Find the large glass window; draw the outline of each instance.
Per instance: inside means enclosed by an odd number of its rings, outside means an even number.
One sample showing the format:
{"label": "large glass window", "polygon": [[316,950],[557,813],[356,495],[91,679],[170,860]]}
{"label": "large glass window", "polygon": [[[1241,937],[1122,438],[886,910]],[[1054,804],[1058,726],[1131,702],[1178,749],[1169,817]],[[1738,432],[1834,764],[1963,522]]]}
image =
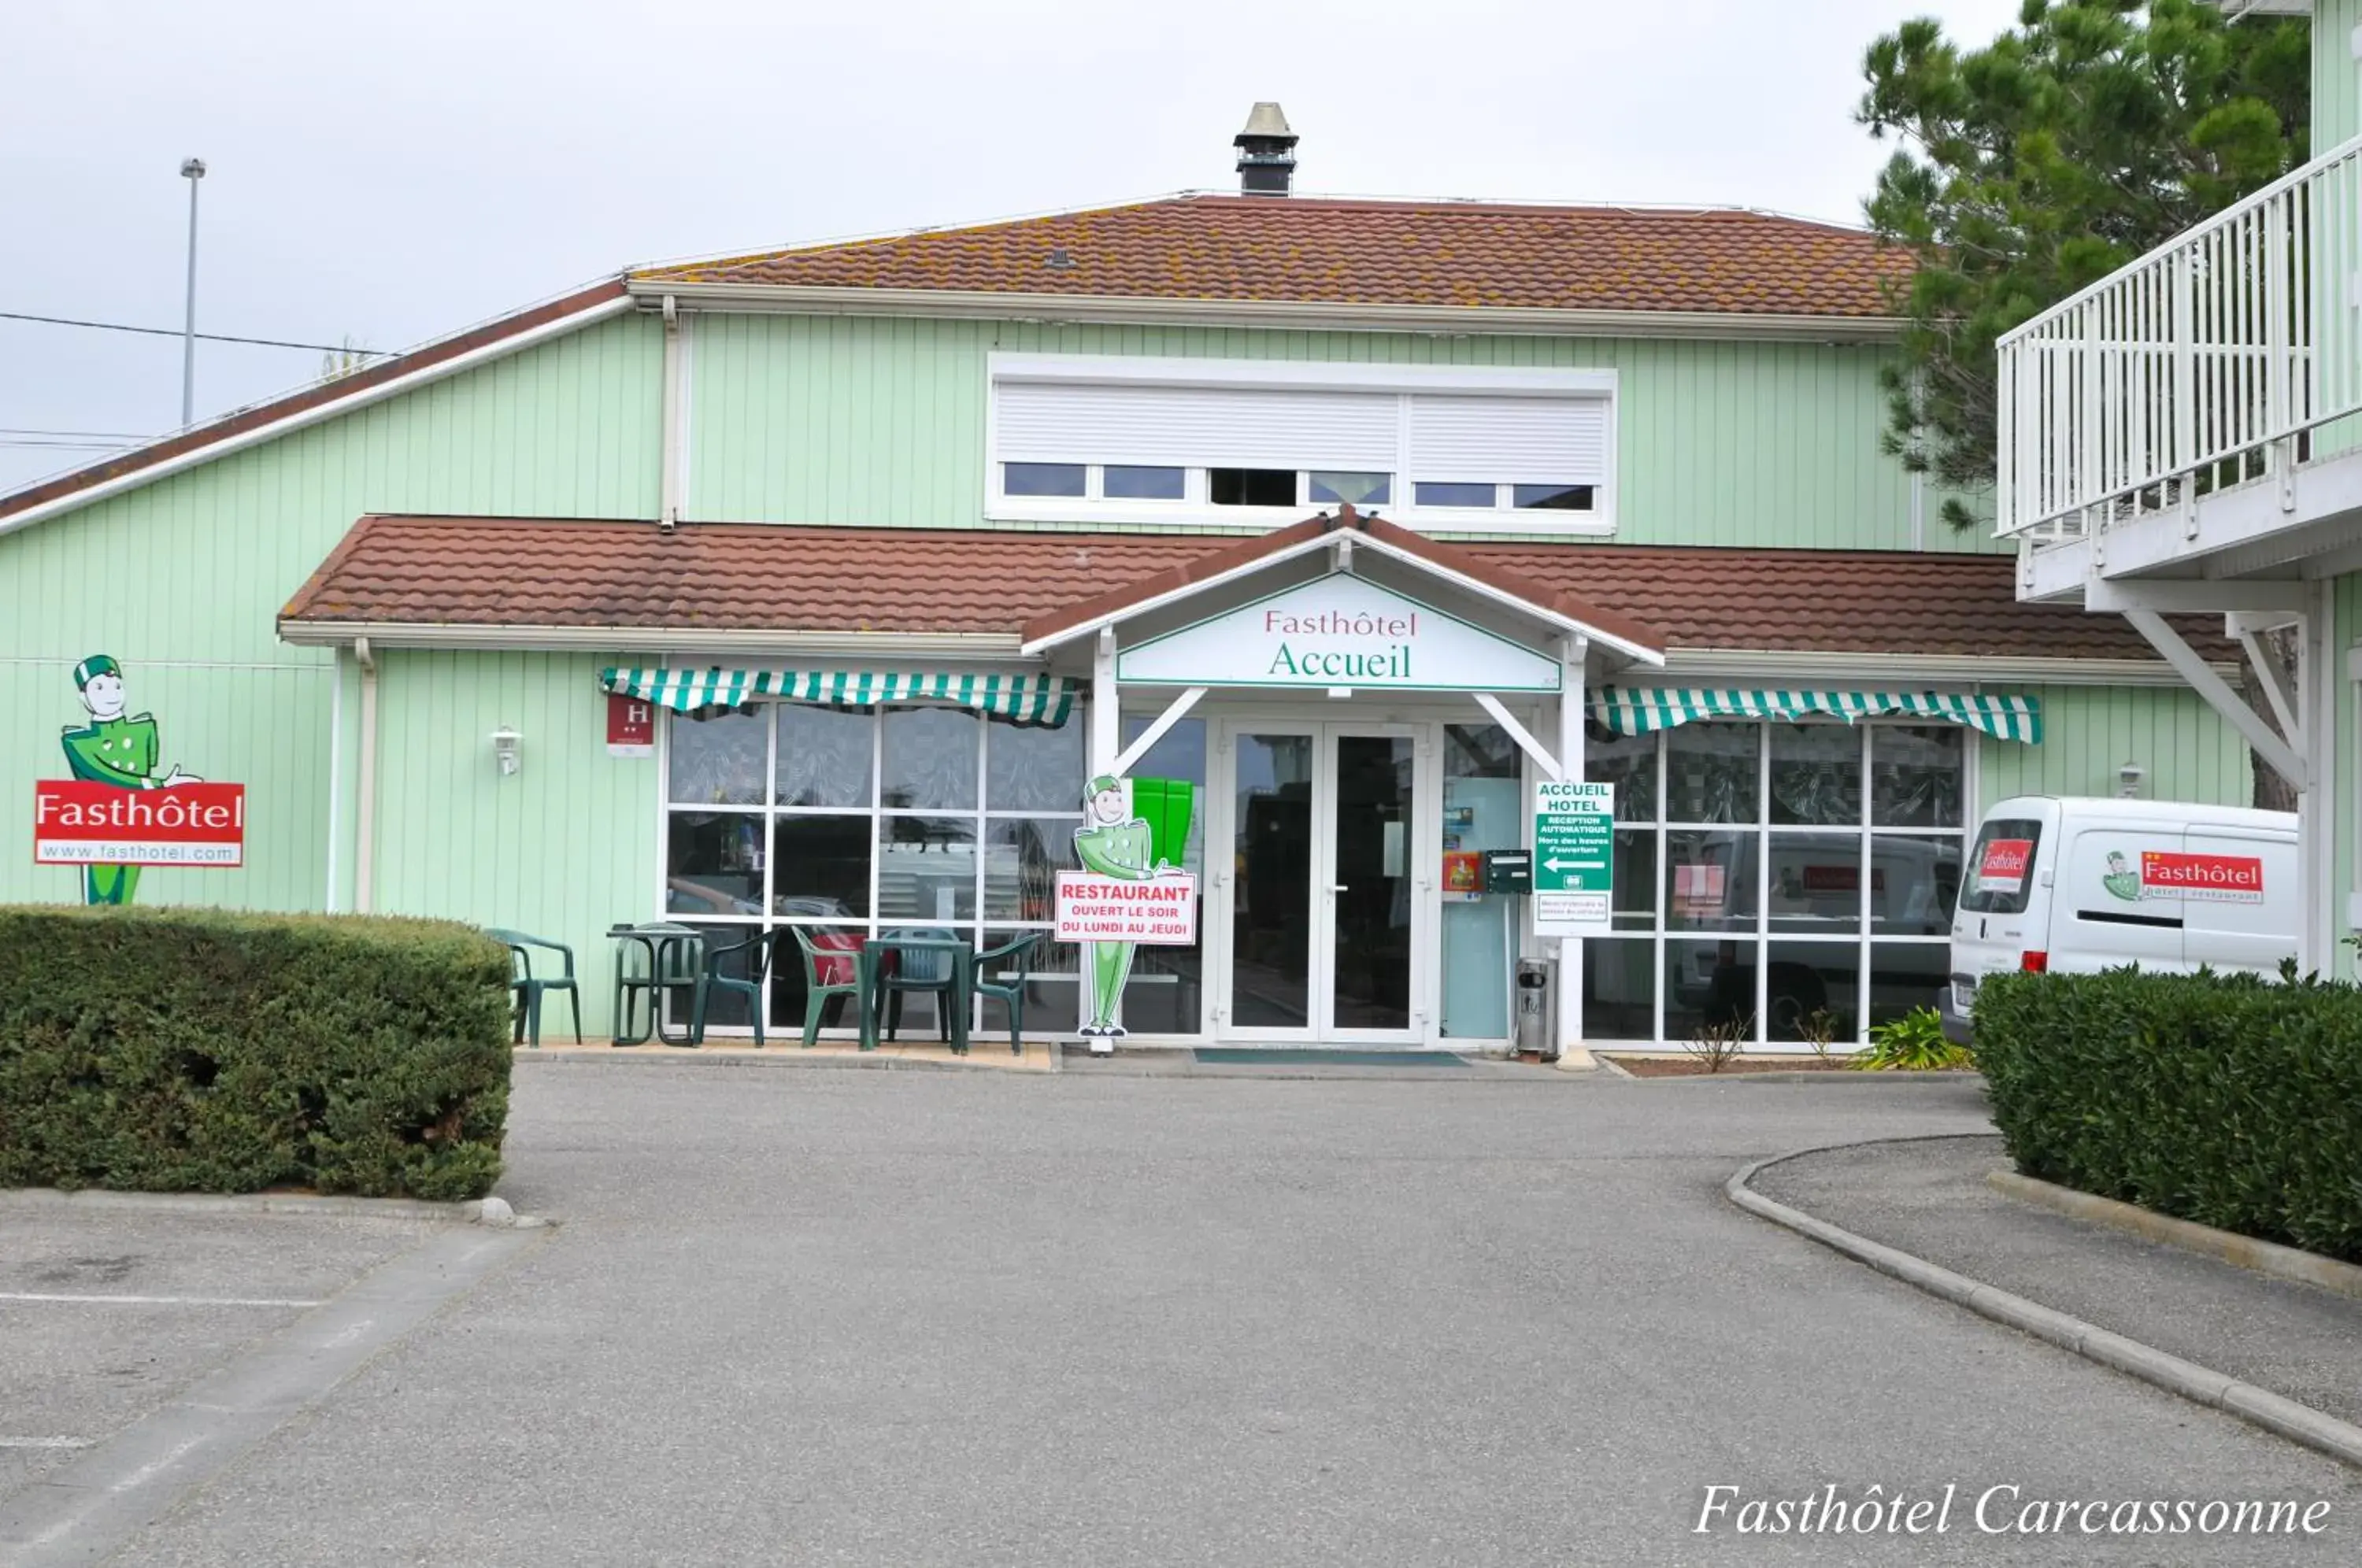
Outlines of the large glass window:
{"label": "large glass window", "polygon": [[1589,942],[1583,1002],[1587,1037],[1682,1042],[1705,1027],[1739,1025],[1759,1043],[1796,1048],[1824,1033],[1849,1050],[1871,1025],[1932,1001],[1945,978],[1952,911],[1961,899],[1969,735],[1957,726],[1882,723],[1697,722],[1641,737],[1592,732],[1586,750],[1586,778],[1616,785],[1614,938]]}
{"label": "large glass window", "polygon": [[[726,942],[786,926],[813,944],[822,984],[851,979],[851,955],[868,936],[893,930],[951,931],[986,948],[1035,931],[1043,934],[1026,955],[1028,1032],[1073,1024],[1074,951],[1047,942],[1054,872],[1075,865],[1071,837],[1080,819],[1086,724],[1079,710],[1057,729],[1020,726],[951,706],[842,710],[811,704],[768,703],[712,715],[669,720],[664,909]],[[783,934],[770,988],[772,1032],[801,1032],[809,977],[802,945]],[[908,1000],[904,1034],[931,1038],[939,1024],[922,994]],[[850,1009],[833,1003],[823,1027],[849,1034],[858,1021]],[[997,1001],[980,1010],[979,1025],[1007,1019]],[[744,1006],[719,1021],[744,1025]]]}

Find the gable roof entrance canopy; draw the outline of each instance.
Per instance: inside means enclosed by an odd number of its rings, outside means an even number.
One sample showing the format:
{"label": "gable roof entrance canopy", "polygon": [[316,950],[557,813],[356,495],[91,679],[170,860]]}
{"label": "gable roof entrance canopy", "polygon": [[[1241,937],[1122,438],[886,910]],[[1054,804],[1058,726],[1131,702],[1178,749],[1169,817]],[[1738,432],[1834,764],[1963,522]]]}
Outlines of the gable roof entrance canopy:
{"label": "gable roof entrance canopy", "polygon": [[[1662,667],[1662,638],[1648,626],[1562,591],[1520,582],[1480,558],[1344,506],[1286,528],[1209,553],[1027,623],[1020,652],[1078,671],[1087,664],[1092,683],[1091,750],[1094,773],[1122,774],[1212,689],[1285,689],[1341,693],[1359,690],[1463,694],[1474,700],[1553,778],[1576,744],[1590,668]],[[1119,749],[1119,690],[1126,684],[1179,690],[1162,713],[1130,746]],[[1556,696],[1565,714],[1556,752],[1539,742],[1499,701],[1502,693]]]}

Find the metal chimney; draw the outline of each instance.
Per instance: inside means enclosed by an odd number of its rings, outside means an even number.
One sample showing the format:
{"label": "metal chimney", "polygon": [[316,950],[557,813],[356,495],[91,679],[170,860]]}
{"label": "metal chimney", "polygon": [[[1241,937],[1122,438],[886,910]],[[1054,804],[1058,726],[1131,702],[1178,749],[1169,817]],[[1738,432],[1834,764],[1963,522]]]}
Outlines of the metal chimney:
{"label": "metal chimney", "polygon": [[1240,152],[1237,165],[1242,194],[1286,196],[1290,193],[1296,162],[1292,150],[1299,138],[1289,127],[1280,106],[1276,102],[1258,102],[1253,105],[1245,127],[1233,140]]}

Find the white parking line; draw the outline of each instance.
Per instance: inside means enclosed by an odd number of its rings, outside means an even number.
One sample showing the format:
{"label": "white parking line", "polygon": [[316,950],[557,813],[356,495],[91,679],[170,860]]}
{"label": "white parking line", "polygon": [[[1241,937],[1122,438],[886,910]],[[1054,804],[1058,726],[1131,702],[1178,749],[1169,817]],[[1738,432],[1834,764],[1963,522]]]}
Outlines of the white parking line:
{"label": "white parking line", "polygon": [[91,1447],[95,1441],[65,1437],[31,1437],[20,1438],[0,1437],[0,1450],[69,1450]]}
{"label": "white parking line", "polygon": [[213,1297],[203,1297],[0,1292],[0,1301],[81,1304],[110,1304],[149,1306],[181,1306],[309,1309],[322,1304],[316,1299]]}

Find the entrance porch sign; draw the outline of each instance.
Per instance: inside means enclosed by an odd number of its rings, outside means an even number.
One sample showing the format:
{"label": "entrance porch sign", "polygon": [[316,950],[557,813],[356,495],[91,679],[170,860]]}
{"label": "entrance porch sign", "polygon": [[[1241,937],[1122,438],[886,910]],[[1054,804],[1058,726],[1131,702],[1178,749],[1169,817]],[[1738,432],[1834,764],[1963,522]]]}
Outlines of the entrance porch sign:
{"label": "entrance porch sign", "polygon": [[1534,823],[1532,916],[1536,935],[1567,937],[1604,934],[1609,930],[1612,887],[1613,786],[1606,783],[1561,782],[1545,779],[1538,783]]}
{"label": "entrance porch sign", "polygon": [[1334,573],[1118,651],[1118,681],[1131,684],[1332,690],[1557,692],[1562,673],[1558,660],[1348,572]]}

